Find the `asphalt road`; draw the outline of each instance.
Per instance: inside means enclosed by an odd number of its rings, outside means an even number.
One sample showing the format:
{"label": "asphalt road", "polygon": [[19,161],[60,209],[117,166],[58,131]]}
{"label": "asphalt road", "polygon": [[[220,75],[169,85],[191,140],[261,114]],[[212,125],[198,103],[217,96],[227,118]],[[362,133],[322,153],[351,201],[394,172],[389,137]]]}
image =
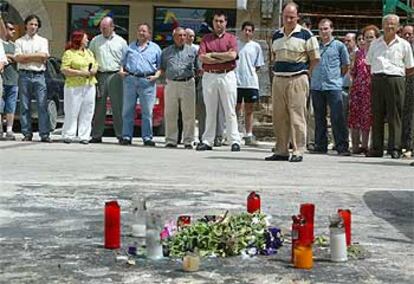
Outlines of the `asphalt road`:
{"label": "asphalt road", "polygon": [[[0,175],[0,283],[322,283],[411,283],[414,278],[413,238],[414,234],[414,167],[409,166],[410,160],[393,160],[389,158],[339,157],[332,152],[328,155],[306,155],[303,163],[265,162],[264,157],[270,154],[271,144],[262,143],[258,148],[243,147],[240,153],[231,153],[228,146],[205,152],[180,149],[165,149],[161,142],[154,148],[143,147],[138,138],[131,147],[120,147],[112,137],[99,145],[25,143],[17,141],[0,143],[1,166]],[[290,245],[286,244],[276,256],[247,258],[240,257],[203,259],[200,271],[193,273],[182,272],[180,260],[165,259],[157,262],[139,258],[133,267],[115,259],[117,255],[124,255],[127,245],[139,240],[128,237],[128,215],[131,209],[131,198],[138,193],[147,197],[149,210],[161,212],[165,219],[175,219],[177,215],[190,214],[195,217],[210,214],[245,211],[245,197],[253,190],[261,194],[263,211],[272,215],[272,224],[285,228],[291,227],[291,215],[297,214],[300,203],[311,202],[316,205],[315,235],[328,235],[328,216],[340,208],[350,208],[353,214],[353,242],[358,242],[366,251],[365,258],[338,264],[329,261],[327,250],[314,247],[315,264],[311,271],[293,269],[289,262]],[[103,210],[105,201],[115,199],[121,204],[123,228],[122,251],[103,250]]]}

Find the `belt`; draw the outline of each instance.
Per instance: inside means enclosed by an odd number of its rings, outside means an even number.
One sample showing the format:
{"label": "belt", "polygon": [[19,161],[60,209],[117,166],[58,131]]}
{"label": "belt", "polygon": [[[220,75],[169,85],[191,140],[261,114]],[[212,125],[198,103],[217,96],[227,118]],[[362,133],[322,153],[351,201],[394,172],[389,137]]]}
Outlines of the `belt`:
{"label": "belt", "polygon": [[154,71],[153,73],[132,73],[127,71],[126,73],[131,76],[137,77],[140,78],[146,78],[146,77],[155,75]]}
{"label": "belt", "polygon": [[182,78],[178,78],[172,79],[172,81],[181,82],[186,82],[194,78],[193,76],[189,76],[189,77]]}
{"label": "belt", "polygon": [[401,78],[404,76],[396,75],[390,75],[383,73],[376,73],[372,75],[375,77],[381,78],[385,78],[390,77],[395,78]]}
{"label": "belt", "polygon": [[30,70],[20,69],[19,72],[26,73],[38,74],[42,74],[46,71],[38,71]]}
{"label": "belt", "polygon": [[290,78],[299,76],[303,75],[307,75],[308,74],[304,72],[302,73],[301,73],[289,75],[283,76],[285,75],[274,75],[277,77],[286,78]]}
{"label": "belt", "polygon": [[112,74],[117,73],[120,71],[118,70],[114,71],[98,71],[98,73],[105,74]]}
{"label": "belt", "polygon": [[219,70],[205,70],[206,72],[211,73],[216,73],[220,74],[223,73],[227,73],[232,71],[235,69],[227,69],[229,70],[223,69],[224,70],[217,69]]}

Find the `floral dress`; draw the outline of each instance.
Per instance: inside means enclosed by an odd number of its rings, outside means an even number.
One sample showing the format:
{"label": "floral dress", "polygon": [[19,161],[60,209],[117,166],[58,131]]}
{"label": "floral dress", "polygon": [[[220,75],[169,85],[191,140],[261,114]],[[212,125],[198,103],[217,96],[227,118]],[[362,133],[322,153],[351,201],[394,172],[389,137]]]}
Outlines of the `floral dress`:
{"label": "floral dress", "polygon": [[366,62],[366,57],[367,51],[363,49],[359,49],[356,53],[354,66],[351,72],[351,74],[353,81],[350,93],[349,106],[349,115],[348,124],[350,128],[356,129],[360,129],[365,131],[369,131],[372,124],[371,99],[371,81],[370,66]]}

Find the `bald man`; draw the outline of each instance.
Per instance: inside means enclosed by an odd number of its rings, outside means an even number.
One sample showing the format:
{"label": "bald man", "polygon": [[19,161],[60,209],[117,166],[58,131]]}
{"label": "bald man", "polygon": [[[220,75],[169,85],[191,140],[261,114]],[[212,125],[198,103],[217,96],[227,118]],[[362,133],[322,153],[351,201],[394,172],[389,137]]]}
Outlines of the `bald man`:
{"label": "bald man", "polygon": [[106,114],[106,105],[107,97],[110,96],[112,112],[113,124],[116,137],[121,141],[122,133],[122,111],[123,99],[122,81],[117,74],[121,67],[121,61],[123,53],[128,49],[128,44],[122,37],[116,34],[113,19],[109,17],[104,17],[100,24],[100,29],[101,33],[93,38],[90,43],[89,47],[94,54],[98,63],[98,71],[97,75],[98,85],[98,93],[96,99],[95,109],[92,132],[92,139],[88,142],[93,143],[101,143],[104,130]]}
{"label": "bald man", "polygon": [[[313,68],[318,62],[320,57],[318,42],[311,32],[298,24],[298,6],[295,2],[290,2],[283,7],[283,27],[274,33],[272,43],[272,50],[274,62],[273,69],[274,74],[272,88],[273,110],[273,125],[276,139],[275,152],[273,155],[265,158],[266,161],[279,161],[302,162],[306,141],[306,103],[309,90],[309,82],[308,78]],[[293,147],[293,152],[290,157],[288,143],[291,142]]]}

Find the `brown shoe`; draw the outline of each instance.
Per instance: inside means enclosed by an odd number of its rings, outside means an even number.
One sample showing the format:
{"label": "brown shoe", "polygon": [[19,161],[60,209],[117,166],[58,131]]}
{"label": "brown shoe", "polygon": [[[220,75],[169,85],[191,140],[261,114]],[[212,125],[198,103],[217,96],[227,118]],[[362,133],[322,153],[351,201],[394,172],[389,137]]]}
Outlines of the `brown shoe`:
{"label": "brown shoe", "polygon": [[373,150],[369,150],[366,154],[365,156],[368,157],[383,157],[383,153]]}

